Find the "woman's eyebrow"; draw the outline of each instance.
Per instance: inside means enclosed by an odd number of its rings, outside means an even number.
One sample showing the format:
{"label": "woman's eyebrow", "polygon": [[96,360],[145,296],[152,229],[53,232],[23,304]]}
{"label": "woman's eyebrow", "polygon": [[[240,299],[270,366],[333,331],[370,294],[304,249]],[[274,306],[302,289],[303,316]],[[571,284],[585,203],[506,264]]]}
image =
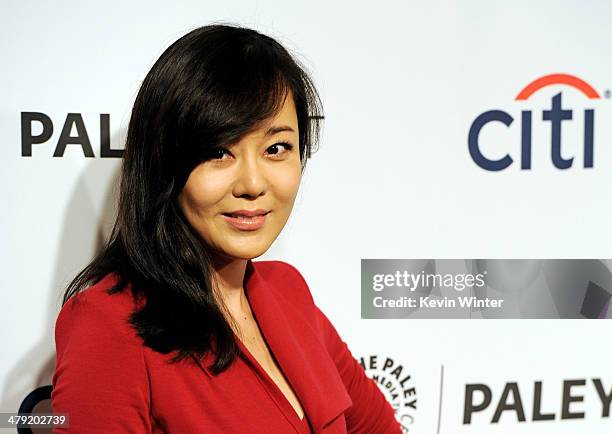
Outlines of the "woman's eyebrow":
{"label": "woman's eyebrow", "polygon": [[294,132],[294,130],[289,126],[275,126],[268,129],[265,134],[267,136],[276,134],[285,131]]}

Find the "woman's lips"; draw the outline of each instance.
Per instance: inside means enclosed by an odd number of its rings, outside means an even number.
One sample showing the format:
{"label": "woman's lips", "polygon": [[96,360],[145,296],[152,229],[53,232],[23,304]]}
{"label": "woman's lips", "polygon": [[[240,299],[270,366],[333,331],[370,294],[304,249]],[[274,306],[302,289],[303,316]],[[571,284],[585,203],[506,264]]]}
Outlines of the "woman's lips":
{"label": "woman's lips", "polygon": [[260,228],[264,225],[267,214],[250,217],[242,216],[238,216],[227,214],[222,214],[223,218],[230,224],[236,228],[241,230],[252,231],[256,230]]}

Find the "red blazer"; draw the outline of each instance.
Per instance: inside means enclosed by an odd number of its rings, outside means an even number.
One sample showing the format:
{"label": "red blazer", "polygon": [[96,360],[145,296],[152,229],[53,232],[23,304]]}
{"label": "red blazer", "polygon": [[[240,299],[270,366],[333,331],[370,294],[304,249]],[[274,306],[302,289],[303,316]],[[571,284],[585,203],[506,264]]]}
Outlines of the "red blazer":
{"label": "red blazer", "polygon": [[[200,364],[191,359],[174,364],[165,363],[175,352],[165,355],[145,346],[126,320],[136,305],[129,290],[110,296],[105,291],[118,280],[113,272],[93,286],[71,298],[61,309],[55,327],[57,358],[53,378],[52,411],[69,413],[69,429],[56,429],[54,433],[170,433],[175,434],[198,433],[260,433],[273,434],[310,432],[308,421],[314,433],[402,433],[392,408],[374,382],[368,378],[325,315],[315,305],[307,284],[297,269],[281,261],[253,261],[248,260],[244,288],[264,338],[303,406],[306,417],[302,421],[281,391],[240,341],[241,354],[226,371],[214,377],[205,367],[213,360],[211,355]],[[83,302],[74,303],[75,297]]]}

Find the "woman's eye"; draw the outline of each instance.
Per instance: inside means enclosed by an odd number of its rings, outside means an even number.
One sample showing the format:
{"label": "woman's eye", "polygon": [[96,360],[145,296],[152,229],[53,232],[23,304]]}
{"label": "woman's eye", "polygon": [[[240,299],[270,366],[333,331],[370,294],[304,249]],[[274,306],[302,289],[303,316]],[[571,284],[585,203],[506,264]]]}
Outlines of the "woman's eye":
{"label": "woman's eye", "polygon": [[215,148],[217,149],[212,149],[208,154],[208,159],[213,160],[219,160],[223,159],[223,156],[227,154],[228,155],[229,155],[228,151],[226,149],[222,148]]}
{"label": "woman's eye", "polygon": [[280,142],[273,145],[268,148],[269,153],[273,155],[282,155],[289,152],[293,147],[294,146],[290,144],[285,142]]}
{"label": "woman's eye", "polygon": [[[273,155],[277,159],[290,151],[294,146],[286,142],[280,142],[270,146],[267,150],[268,154]],[[209,150],[207,155],[206,160],[211,160],[220,161],[225,160],[224,156],[231,156],[230,152],[224,148],[214,148]]]}

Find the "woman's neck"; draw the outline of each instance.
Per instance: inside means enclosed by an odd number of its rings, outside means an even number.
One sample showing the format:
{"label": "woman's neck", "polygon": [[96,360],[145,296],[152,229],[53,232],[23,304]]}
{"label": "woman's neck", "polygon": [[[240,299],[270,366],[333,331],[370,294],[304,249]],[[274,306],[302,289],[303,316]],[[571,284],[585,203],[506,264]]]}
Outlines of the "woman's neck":
{"label": "woman's neck", "polygon": [[231,315],[235,317],[241,316],[246,312],[250,311],[243,284],[246,270],[247,260],[243,259],[229,258],[222,258],[216,257],[213,262],[213,271],[218,295]]}

